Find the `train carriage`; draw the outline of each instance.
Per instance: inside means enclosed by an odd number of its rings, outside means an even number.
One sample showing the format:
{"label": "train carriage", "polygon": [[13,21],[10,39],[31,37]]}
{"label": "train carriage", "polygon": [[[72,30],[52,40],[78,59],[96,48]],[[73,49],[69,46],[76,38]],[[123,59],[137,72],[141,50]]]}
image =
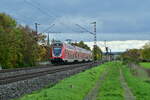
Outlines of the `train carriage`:
{"label": "train carriage", "polygon": [[52,63],[53,64],[60,63],[75,62],[87,61],[91,61],[92,59],[92,55],[91,51],[75,46],[73,46],[69,44],[61,42],[53,42],[50,49],[50,60]]}

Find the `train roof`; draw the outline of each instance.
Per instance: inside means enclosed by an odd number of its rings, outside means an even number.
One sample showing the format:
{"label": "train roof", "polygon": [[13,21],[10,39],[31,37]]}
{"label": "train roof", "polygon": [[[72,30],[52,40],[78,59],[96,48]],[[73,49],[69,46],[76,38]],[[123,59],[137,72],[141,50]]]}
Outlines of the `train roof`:
{"label": "train roof", "polygon": [[91,51],[89,50],[87,50],[83,48],[76,46],[74,46],[70,44],[59,41],[53,41],[52,44],[58,44],[56,43],[61,44],[62,44],[66,46],[67,48],[72,49],[76,49],[78,51],[82,52],[91,53]]}
{"label": "train roof", "polygon": [[87,50],[83,48],[76,46],[74,46],[70,44],[64,43],[69,49],[76,49],[78,51],[82,52],[91,53],[91,51],[89,50]]}

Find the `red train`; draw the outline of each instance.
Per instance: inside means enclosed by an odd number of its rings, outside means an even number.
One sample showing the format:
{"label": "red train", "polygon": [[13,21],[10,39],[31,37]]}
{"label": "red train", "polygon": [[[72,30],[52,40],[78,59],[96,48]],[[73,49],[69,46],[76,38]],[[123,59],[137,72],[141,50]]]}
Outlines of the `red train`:
{"label": "red train", "polygon": [[51,44],[50,53],[50,60],[52,64],[62,63],[75,62],[90,61],[92,61],[92,52],[88,50],[75,46],[72,46],[72,45],[61,42],[54,42]]}

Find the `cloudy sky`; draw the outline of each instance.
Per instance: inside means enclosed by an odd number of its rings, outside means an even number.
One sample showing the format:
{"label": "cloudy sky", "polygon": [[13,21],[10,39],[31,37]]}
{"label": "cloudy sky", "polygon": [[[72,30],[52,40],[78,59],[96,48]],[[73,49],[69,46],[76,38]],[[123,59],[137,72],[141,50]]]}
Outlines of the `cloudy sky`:
{"label": "cloudy sky", "polygon": [[[144,44],[148,42],[148,40],[127,40],[123,41],[107,41],[106,45],[110,48],[112,52],[123,52],[128,49],[138,49],[142,48]],[[98,41],[97,44],[102,50],[103,51],[105,52],[105,48],[104,41]],[[93,42],[85,42],[92,50],[93,46],[92,47],[93,43]]]}
{"label": "cloudy sky", "polygon": [[[91,41],[93,40],[93,36],[88,33],[83,33],[81,32],[85,32],[74,24],[78,24],[84,27],[90,31],[92,31],[93,27],[90,23],[94,21],[98,22],[97,23],[97,31],[98,41],[108,40],[109,41],[115,41],[136,40],[140,40],[138,41],[145,40],[150,40],[150,0],[0,0],[0,12],[2,12],[6,13],[10,15],[17,20],[18,23],[24,25],[28,25],[33,28],[34,28],[34,23],[36,22],[40,24],[38,27],[40,33],[41,32],[45,32],[52,31],[50,32],[55,32],[58,34],[51,34],[51,37],[57,38],[61,40],[65,39],[70,38],[76,41],[82,40],[87,41]],[[45,30],[53,24],[56,24],[51,29]]]}

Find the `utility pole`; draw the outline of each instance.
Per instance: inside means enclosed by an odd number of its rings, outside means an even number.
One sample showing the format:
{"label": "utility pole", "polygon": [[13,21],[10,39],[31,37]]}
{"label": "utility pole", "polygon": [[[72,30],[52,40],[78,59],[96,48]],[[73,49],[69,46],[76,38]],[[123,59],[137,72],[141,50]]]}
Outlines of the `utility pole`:
{"label": "utility pole", "polygon": [[48,55],[47,60],[49,60],[50,52],[50,47],[49,38],[49,34],[48,32],[47,43],[48,53],[47,51]]}
{"label": "utility pole", "polygon": [[93,22],[94,26],[94,45],[97,46],[97,42],[96,29],[96,22]]}
{"label": "utility pole", "polygon": [[109,49],[106,43],[107,41],[105,39],[104,44],[106,53],[105,54],[106,60],[109,60],[109,56],[107,55],[109,55],[108,51],[109,53],[108,49]]}
{"label": "utility pole", "polygon": [[106,49],[106,40],[104,40],[104,45]]}
{"label": "utility pole", "polygon": [[109,48],[106,43],[107,41],[105,39],[104,44],[106,52],[105,54],[106,58],[106,60],[111,61],[112,57],[111,50],[110,46]]}
{"label": "utility pole", "polygon": [[37,23],[35,23],[35,24],[36,36],[38,33],[38,25],[41,25]]}
{"label": "utility pole", "polygon": [[[47,51],[48,49],[47,53],[48,57],[47,55],[47,59],[49,62],[50,52],[50,41],[49,36],[50,32],[47,32]],[[55,24],[53,24],[47,29],[51,29]],[[46,31],[47,31],[47,30],[46,29]]]}
{"label": "utility pole", "polygon": [[110,62],[112,58],[111,53],[111,49],[109,47],[110,52],[109,55],[109,60]]}
{"label": "utility pole", "polygon": [[93,47],[94,53],[94,60],[98,59],[97,58],[96,54],[97,42],[96,29],[96,22],[92,22],[91,24],[94,24],[94,34],[93,32],[94,38],[94,49]]}
{"label": "utility pole", "polygon": [[110,48],[108,48],[106,43],[107,41],[105,39],[104,44],[106,52],[106,56],[108,53],[108,49]]}
{"label": "utility pole", "polygon": [[48,48],[50,44],[49,41],[49,34],[48,32],[47,43]]}
{"label": "utility pole", "polygon": [[96,29],[96,22],[93,22],[89,24],[94,24],[94,33],[89,31],[80,25],[78,24],[75,25],[82,29],[91,34],[94,35],[94,49],[93,47],[94,53],[94,62],[97,58],[96,54],[97,42]]}

